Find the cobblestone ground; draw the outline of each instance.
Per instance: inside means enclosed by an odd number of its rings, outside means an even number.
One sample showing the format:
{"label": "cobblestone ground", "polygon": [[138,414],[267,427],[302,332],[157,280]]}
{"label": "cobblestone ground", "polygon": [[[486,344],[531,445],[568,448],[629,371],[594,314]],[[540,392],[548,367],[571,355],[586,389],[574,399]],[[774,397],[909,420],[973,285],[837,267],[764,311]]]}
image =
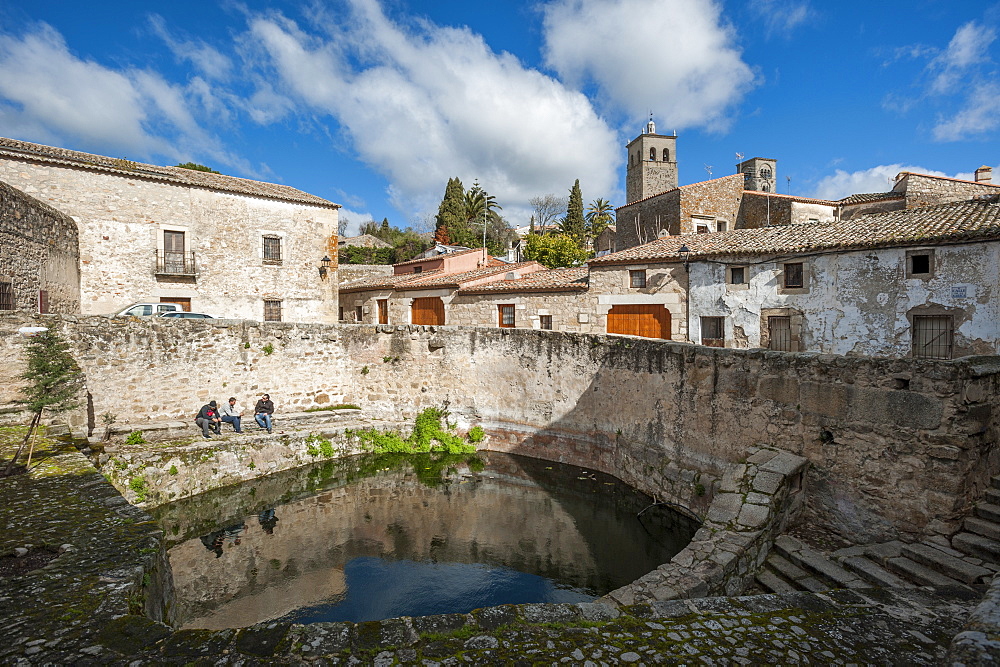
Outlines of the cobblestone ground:
{"label": "cobblestone ground", "polygon": [[503,606],[459,614],[356,624],[268,625],[229,631],[178,631],[135,612],[157,613],[162,593],[156,586],[162,561],[158,529],[143,512],[126,504],[74,449],[56,450],[28,475],[0,480],[0,559],[13,556],[18,549],[45,550],[58,555],[43,567],[25,573],[9,567],[0,578],[0,619],[6,632],[0,646],[0,664],[421,664],[710,664],[940,664],[950,642],[984,592],[965,588],[835,591],[824,594],[764,595],[727,599],[719,598],[636,605],[619,609],[599,604]]}

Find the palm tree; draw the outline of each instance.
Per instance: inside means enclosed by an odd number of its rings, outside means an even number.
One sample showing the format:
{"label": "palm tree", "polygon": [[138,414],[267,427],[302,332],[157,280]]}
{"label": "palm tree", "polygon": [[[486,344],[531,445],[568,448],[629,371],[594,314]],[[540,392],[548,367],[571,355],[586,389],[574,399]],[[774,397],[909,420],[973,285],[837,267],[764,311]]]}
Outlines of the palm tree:
{"label": "palm tree", "polygon": [[591,237],[595,237],[608,226],[614,222],[614,210],[609,201],[601,198],[595,200],[588,206],[586,214],[586,219]]}

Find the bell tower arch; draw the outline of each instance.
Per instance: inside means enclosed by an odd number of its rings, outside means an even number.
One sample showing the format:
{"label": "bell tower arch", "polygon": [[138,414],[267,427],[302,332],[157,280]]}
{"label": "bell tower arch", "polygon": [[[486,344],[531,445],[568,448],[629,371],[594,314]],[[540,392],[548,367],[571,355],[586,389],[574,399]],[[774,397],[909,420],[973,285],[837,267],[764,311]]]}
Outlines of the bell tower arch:
{"label": "bell tower arch", "polygon": [[645,131],[627,145],[626,204],[677,188],[677,180],[676,135],[664,135],[658,134],[651,114]]}

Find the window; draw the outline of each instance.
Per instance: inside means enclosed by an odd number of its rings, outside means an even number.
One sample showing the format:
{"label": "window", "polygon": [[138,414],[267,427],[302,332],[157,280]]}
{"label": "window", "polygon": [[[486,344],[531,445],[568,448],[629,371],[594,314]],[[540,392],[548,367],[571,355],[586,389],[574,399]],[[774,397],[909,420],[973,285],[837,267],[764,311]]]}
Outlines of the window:
{"label": "window", "polygon": [[906,260],[907,278],[913,278],[928,279],[933,277],[934,265],[934,255],[933,250],[918,250],[906,252]]}
{"label": "window", "polygon": [[790,263],[784,264],[783,277],[783,284],[785,288],[804,288],[803,263]]}
{"label": "window", "polygon": [[539,318],[540,329],[548,330],[552,329],[552,315],[540,315]]}
{"label": "window", "polygon": [[263,260],[265,264],[282,264],[281,245],[281,238],[273,235],[265,235],[263,238]]}
{"label": "window", "polygon": [[8,282],[0,282],[0,310],[14,310],[14,299],[12,283]]}
{"label": "window", "polygon": [[646,287],[646,270],[629,270],[630,287],[635,288],[642,288]]}
{"label": "window", "polygon": [[765,165],[761,168],[759,172],[762,179],[770,180],[772,176],[772,172],[770,167]]}
{"label": "window", "polygon": [[282,321],[282,300],[264,299],[264,321]]}
{"label": "window", "polygon": [[770,185],[767,183],[763,183],[761,186],[760,191],[765,192],[770,192]]}
{"label": "window", "polygon": [[768,348],[772,350],[781,351],[792,351],[791,322],[791,316],[768,316],[767,321],[768,331],[769,335]]}
{"label": "window", "polygon": [[47,290],[39,290],[38,301],[38,312],[41,314],[49,314],[49,295]]}
{"label": "window", "polygon": [[355,322],[363,322],[363,306],[355,306]]}
{"label": "window", "polygon": [[696,229],[696,233],[701,234],[706,234],[710,232],[710,230],[708,226],[703,224],[699,224]]}
{"label": "window", "polygon": [[746,277],[747,271],[746,267],[729,267],[729,284],[736,285],[743,285],[747,283]]}
{"label": "window", "polygon": [[499,326],[503,328],[513,328],[515,323],[515,306],[512,304],[502,304],[498,306],[499,316]]}
{"label": "window", "polygon": [[341,307],[339,307],[339,315],[338,317],[339,321],[343,322],[345,318],[344,313],[344,309],[341,305]]}
{"label": "window", "polygon": [[922,358],[951,359],[953,351],[953,318],[949,315],[913,315],[912,342],[912,356]]}
{"label": "window", "polygon": [[701,317],[701,341],[702,345],[717,347],[724,347],[724,317]]}
{"label": "window", "polygon": [[716,224],[716,231],[720,232],[724,232],[727,231],[727,222],[722,220],[718,220]]}
{"label": "window", "polygon": [[415,266],[413,272],[416,273],[421,273],[423,267],[421,266]]}
{"label": "window", "polygon": [[650,161],[656,161],[656,149],[654,148],[650,148]]}
{"label": "window", "polygon": [[749,187],[751,183],[753,176],[753,172],[751,168],[748,167],[744,169],[744,179],[745,187]]}
{"label": "window", "polygon": [[185,233],[181,231],[174,231],[164,230],[163,235],[163,273],[175,275],[187,275],[194,272],[192,266],[187,265],[185,251]]}

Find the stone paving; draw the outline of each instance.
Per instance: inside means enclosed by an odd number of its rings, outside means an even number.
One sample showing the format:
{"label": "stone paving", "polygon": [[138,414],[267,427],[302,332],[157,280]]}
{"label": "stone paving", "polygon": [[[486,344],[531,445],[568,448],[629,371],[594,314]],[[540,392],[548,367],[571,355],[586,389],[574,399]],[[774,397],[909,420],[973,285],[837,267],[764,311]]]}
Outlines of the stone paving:
{"label": "stone paving", "polygon": [[163,564],[159,530],[142,511],[127,504],[78,451],[62,447],[28,475],[0,480],[0,559],[13,555],[17,549],[49,549],[60,554],[40,570],[0,578],[0,618],[7,633],[0,647],[1,664],[416,664],[679,664],[941,664],[953,638],[982,599],[986,587],[952,587],[899,590],[871,589],[658,602],[617,608],[603,604],[502,606],[458,614],[354,624],[263,625],[229,631],[175,631],[159,620],[169,616],[169,580]]}

